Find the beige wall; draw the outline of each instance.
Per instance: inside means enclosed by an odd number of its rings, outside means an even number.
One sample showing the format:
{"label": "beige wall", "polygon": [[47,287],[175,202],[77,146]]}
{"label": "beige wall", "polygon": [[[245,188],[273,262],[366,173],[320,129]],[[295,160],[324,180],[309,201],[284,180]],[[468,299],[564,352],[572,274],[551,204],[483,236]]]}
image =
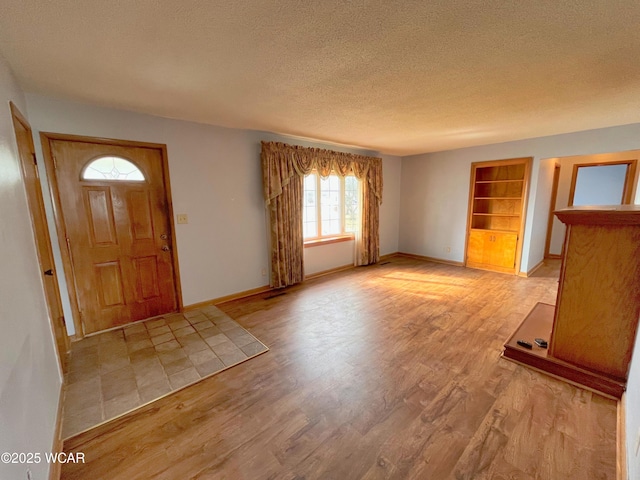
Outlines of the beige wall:
{"label": "beige wall", "polygon": [[[51,452],[61,381],[44,295],[42,280],[19,162],[8,101],[13,101],[23,114],[27,114],[24,97],[4,60],[0,56],[0,246],[0,264],[2,268],[0,281],[0,452]],[[48,464],[43,463],[26,465],[0,463],[0,479],[25,479],[27,467],[31,470],[35,479],[45,479],[48,475]]]}

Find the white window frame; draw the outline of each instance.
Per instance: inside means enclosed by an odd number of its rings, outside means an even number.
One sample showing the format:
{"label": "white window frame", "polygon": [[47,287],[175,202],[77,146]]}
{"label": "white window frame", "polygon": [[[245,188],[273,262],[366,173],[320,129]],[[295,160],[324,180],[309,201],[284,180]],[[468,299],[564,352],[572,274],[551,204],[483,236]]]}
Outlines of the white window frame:
{"label": "white window frame", "polygon": [[[316,183],[316,218],[318,235],[314,237],[303,238],[305,247],[330,243],[353,240],[356,234],[352,232],[345,232],[346,219],[345,186],[345,176],[338,175],[333,171],[329,174],[337,176],[340,182],[340,192],[339,199],[340,203],[339,207],[341,212],[340,221],[340,233],[322,235],[321,198],[321,176],[317,170],[314,170],[304,177],[315,175]],[[360,180],[356,178],[358,189],[361,189]],[[304,182],[303,184],[303,198],[304,196]],[[303,209],[304,207],[304,197],[303,199]]]}

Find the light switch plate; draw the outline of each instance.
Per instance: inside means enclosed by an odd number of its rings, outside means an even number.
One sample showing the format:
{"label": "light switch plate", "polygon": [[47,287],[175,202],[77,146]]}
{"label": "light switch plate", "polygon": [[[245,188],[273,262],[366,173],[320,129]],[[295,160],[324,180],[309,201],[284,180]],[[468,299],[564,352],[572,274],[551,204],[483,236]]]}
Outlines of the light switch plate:
{"label": "light switch plate", "polygon": [[186,214],[177,214],[177,223],[180,224],[188,224],[188,215]]}

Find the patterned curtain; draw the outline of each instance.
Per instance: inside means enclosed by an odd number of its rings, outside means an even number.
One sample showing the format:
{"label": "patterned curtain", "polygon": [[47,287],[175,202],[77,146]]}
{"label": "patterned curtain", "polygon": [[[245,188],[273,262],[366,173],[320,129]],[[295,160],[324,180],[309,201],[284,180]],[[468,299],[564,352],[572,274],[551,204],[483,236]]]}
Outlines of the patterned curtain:
{"label": "patterned curtain", "polygon": [[356,244],[356,250],[355,265],[367,265],[376,263],[380,260],[379,249],[379,202],[374,190],[367,181],[363,182],[362,223],[361,241]]}
{"label": "patterned curtain", "polygon": [[324,177],[328,176],[332,171],[341,176],[352,174],[361,180],[362,218],[361,231],[356,234],[356,252],[354,264],[359,265],[367,265],[379,262],[379,206],[382,201],[382,162],[380,158],[364,156],[321,149],[300,147],[277,142],[262,142],[261,162],[262,160],[264,196],[270,214],[271,266],[271,286],[278,288],[301,282],[304,278],[302,220],[302,187],[303,177],[315,169]]}
{"label": "patterned curtain", "polygon": [[282,194],[273,199],[269,206],[270,215],[271,249],[272,286],[277,288],[301,282],[304,278],[303,255],[302,208],[302,178],[296,175],[282,189]]}

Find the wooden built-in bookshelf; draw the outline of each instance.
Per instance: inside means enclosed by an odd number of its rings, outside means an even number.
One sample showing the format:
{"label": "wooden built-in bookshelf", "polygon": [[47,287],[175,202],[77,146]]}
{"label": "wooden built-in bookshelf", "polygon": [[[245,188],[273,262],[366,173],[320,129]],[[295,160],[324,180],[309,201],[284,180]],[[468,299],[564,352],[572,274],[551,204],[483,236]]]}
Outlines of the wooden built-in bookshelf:
{"label": "wooden built-in bookshelf", "polygon": [[515,159],[473,163],[471,174],[468,227],[467,238],[466,259],[465,263],[468,267],[494,270],[507,273],[517,273],[521,247],[521,242],[524,220],[527,189],[532,158]]}

